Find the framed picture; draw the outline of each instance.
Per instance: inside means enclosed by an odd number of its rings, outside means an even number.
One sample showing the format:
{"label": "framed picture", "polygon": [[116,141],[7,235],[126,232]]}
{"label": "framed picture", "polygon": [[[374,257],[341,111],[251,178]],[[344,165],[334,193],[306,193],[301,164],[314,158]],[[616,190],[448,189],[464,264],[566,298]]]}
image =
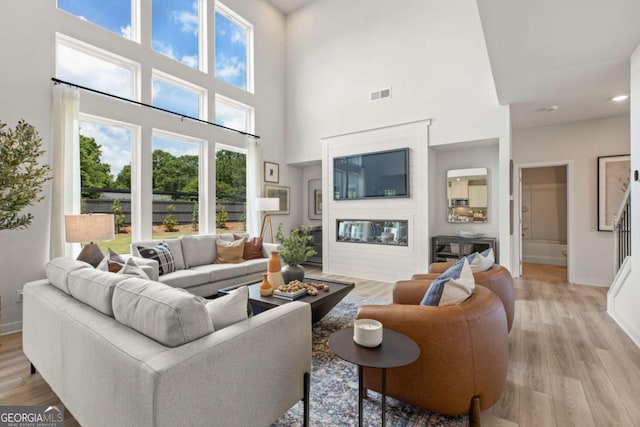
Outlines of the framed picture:
{"label": "framed picture", "polygon": [[272,183],[279,183],[279,164],[265,161],[264,164],[264,181]]}
{"label": "framed picture", "polygon": [[264,191],[265,197],[272,198],[279,198],[279,211],[271,211],[270,214],[275,215],[284,215],[289,214],[290,198],[290,189],[289,187],[265,184]]}
{"label": "framed picture", "polygon": [[598,231],[613,231],[613,219],[617,214],[630,183],[630,155],[598,156]]}
{"label": "framed picture", "polygon": [[312,179],[308,181],[308,215],[309,219],[314,220],[318,220],[322,219],[322,193],[321,186],[322,182],[321,179]]}

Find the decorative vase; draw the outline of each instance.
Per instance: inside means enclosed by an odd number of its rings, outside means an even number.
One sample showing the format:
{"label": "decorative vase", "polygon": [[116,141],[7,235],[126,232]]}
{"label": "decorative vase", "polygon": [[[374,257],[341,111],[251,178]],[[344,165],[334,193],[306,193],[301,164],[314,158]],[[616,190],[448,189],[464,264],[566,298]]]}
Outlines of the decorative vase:
{"label": "decorative vase", "polygon": [[268,263],[268,278],[274,290],[283,284],[282,276],[281,271],[281,264],[279,255],[276,251],[272,251],[269,258]]}
{"label": "decorative vase", "polygon": [[287,264],[282,270],[282,278],[284,283],[287,284],[292,281],[296,280],[303,281],[305,272],[304,268],[300,265],[294,264],[296,265],[291,265]]}
{"label": "decorative vase", "polygon": [[268,277],[268,273],[262,273],[263,275],[263,280],[261,284],[260,285],[260,295],[263,296],[268,296],[272,295],[273,291],[273,288],[271,283],[269,282]]}

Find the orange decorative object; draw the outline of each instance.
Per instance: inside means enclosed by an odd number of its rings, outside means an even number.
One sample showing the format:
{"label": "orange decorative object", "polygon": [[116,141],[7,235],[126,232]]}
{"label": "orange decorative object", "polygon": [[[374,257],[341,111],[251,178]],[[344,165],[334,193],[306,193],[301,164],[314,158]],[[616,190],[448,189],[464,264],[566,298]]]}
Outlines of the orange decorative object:
{"label": "orange decorative object", "polygon": [[260,285],[260,295],[263,296],[268,296],[272,295],[273,291],[273,288],[267,277],[268,273],[262,273],[263,275],[263,280],[261,284]]}
{"label": "orange decorative object", "polygon": [[272,251],[268,260],[268,272],[272,273],[275,272],[280,272],[281,270],[281,264],[279,256],[277,251]]}

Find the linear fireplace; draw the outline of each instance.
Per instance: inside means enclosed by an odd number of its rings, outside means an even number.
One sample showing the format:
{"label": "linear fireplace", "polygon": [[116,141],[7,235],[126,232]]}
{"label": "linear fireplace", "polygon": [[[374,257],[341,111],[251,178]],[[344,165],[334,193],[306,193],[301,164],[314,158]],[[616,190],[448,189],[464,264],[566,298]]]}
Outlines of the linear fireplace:
{"label": "linear fireplace", "polygon": [[336,242],[343,242],[389,245],[398,246],[408,246],[408,220],[368,220],[336,219]]}

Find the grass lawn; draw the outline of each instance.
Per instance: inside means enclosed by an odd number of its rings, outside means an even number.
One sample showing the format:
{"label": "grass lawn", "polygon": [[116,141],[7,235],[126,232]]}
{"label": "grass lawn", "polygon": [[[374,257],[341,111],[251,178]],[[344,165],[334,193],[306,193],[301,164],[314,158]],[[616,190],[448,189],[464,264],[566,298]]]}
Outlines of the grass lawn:
{"label": "grass lawn", "polygon": [[[100,242],[98,244],[105,254],[106,254],[109,248],[119,254],[126,254],[130,253],[131,236],[130,233],[118,233],[113,240]],[[168,239],[186,235],[196,235],[200,232],[192,230],[191,224],[178,226],[178,231],[174,232],[167,232],[162,229],[162,226],[153,226],[152,239]],[[244,227],[244,223],[228,223],[226,229],[216,229],[217,234],[233,232],[241,232]]]}

